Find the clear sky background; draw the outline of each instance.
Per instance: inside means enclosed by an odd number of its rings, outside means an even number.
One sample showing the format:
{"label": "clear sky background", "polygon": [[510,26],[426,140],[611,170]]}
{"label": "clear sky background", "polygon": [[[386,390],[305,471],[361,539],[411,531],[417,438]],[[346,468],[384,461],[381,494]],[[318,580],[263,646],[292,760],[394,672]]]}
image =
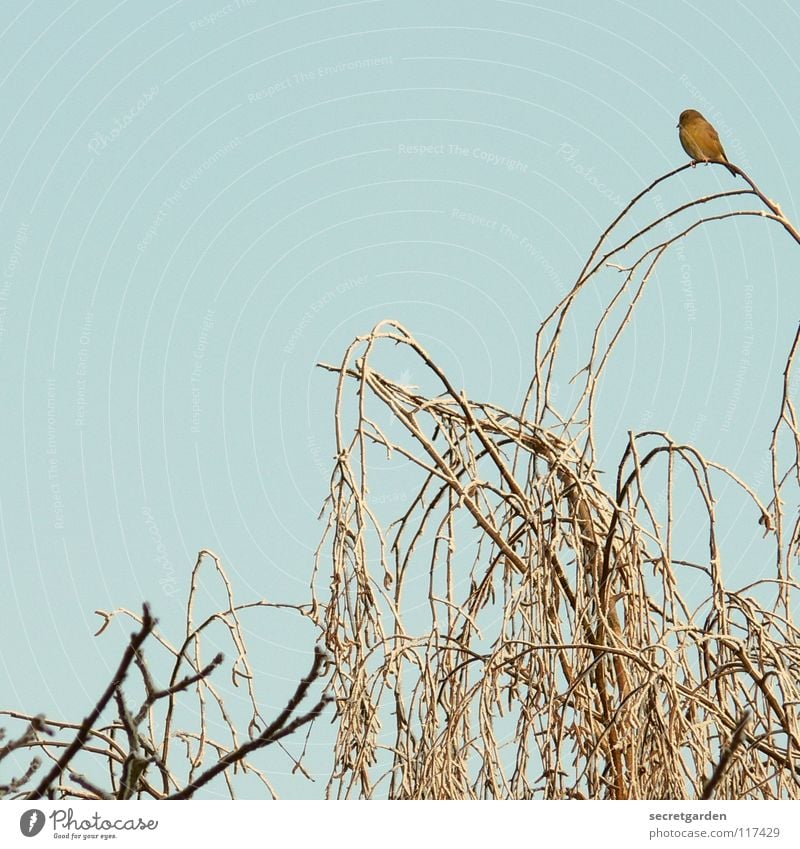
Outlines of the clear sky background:
{"label": "clear sky background", "polygon": [[[240,601],[305,602],[332,460],[334,377],[314,364],[339,360],[350,341],[387,317],[403,322],[470,397],[518,408],[530,378],[533,333],[577,275],[592,244],[632,194],[686,160],[675,130],[680,110],[696,107],[716,124],[730,159],[743,167],[799,223],[800,14],[790,3],[674,3],[375,0],[358,2],[231,0],[40,3],[6,4],[0,25],[0,512],[0,705],[79,720],[116,665],[126,628],[95,638],[96,609],[151,607],[177,641],[190,570],[201,547],[219,553]],[[685,242],[685,260],[665,260],[614,359],[598,412],[600,466],[614,469],[630,430],[665,429],[740,473],[766,495],[768,446],[778,407],[783,365],[800,313],[797,247],[777,225],[742,217],[706,228]],[[307,668],[315,632],[295,616],[275,611],[246,618],[265,715],[271,715]],[[723,167],[700,168],[680,174],[664,192],[665,205],[734,186]],[[767,568],[753,537],[729,530],[724,568],[745,583]],[[262,760],[283,796],[319,797],[322,787],[289,774],[292,762],[276,751]],[[720,509],[732,528],[755,517],[737,502]],[[313,739],[309,761],[324,768],[328,725]],[[221,597],[210,580],[209,605]]]}

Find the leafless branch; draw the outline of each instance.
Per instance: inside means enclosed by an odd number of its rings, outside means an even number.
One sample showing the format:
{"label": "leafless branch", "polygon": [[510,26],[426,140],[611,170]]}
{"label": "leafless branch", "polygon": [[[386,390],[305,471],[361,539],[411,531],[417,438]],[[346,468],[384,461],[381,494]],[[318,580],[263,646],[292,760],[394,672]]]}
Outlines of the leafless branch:
{"label": "leafless branch", "polygon": [[[335,412],[336,459],[312,585],[312,610],[332,659],[332,686],[338,706],[335,766],[328,792],[339,797],[442,798],[681,798],[800,798],[800,632],[791,619],[800,589],[792,574],[800,543],[800,426],[792,400],[792,368],[800,343],[800,330],[787,358],[782,404],[773,435],[773,493],[767,498],[740,476],[658,429],[626,433],[615,475],[606,476],[596,467],[595,408],[603,375],[663,257],[698,231],[744,216],[778,222],[798,243],[800,236],[778,207],[738,168],[749,187],[699,198],[668,208],[630,234],[631,211],[658,186],[692,166],[687,165],[657,179],[630,201],[597,242],[572,287],[537,330],[531,387],[519,413],[467,397],[403,325],[386,320],[352,342],[339,364],[320,364],[337,376]],[[737,588],[726,583],[718,503],[732,489],[739,491],[775,552],[776,574]],[[570,341],[570,357],[561,357],[562,341],[575,308],[598,303],[594,330]],[[391,351],[393,370],[413,373],[418,387],[399,385],[381,371]],[[705,552],[687,552],[686,513],[705,541]],[[558,409],[556,387],[569,379],[575,390],[568,409]],[[565,368],[581,338],[585,340],[579,373]],[[738,717],[750,716],[748,735]]]}

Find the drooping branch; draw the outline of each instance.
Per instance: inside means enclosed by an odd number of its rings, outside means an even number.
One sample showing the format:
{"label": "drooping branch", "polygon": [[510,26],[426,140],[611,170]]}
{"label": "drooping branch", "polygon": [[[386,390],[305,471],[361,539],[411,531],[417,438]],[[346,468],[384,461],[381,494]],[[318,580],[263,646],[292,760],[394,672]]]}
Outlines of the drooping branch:
{"label": "drooping branch", "polygon": [[[796,239],[798,231],[740,168],[749,187],[684,202],[624,236],[613,239],[637,203],[689,164],[658,179],[636,196],[602,235],[570,290],[543,323],[536,336],[533,378],[521,414],[467,398],[405,327],[387,320],[353,342],[338,365],[322,365],[338,375],[335,412],[336,460],[326,507],[327,529],[318,550],[312,607],[332,659],[332,685],[339,706],[335,769],[328,791],[340,797],[443,798],[667,798],[800,797],[799,724],[793,706],[800,703],[800,633],[790,618],[800,590],[788,569],[800,534],[800,519],[787,531],[781,494],[792,480],[800,484],[800,441],[790,388],[795,345],[787,363],[782,410],[773,438],[774,496],[771,502],[734,472],[658,430],[627,433],[616,473],[605,478],[595,465],[595,402],[602,377],[662,258],[690,234],[741,215],[776,220]],[[727,581],[719,502],[738,491],[777,554],[778,574],[735,589]],[[589,291],[603,302],[594,327],[586,334],[577,398],[565,412],[553,403],[563,331],[579,298]],[[377,363],[421,376],[425,388],[404,386],[389,379]],[[715,203],[756,197],[767,208],[716,210]],[[608,271],[621,275],[617,287],[592,287]],[[795,462],[785,469],[786,451],[776,445],[789,437]],[[704,537],[704,551],[688,543]],[[636,257],[622,264],[623,251]]]}

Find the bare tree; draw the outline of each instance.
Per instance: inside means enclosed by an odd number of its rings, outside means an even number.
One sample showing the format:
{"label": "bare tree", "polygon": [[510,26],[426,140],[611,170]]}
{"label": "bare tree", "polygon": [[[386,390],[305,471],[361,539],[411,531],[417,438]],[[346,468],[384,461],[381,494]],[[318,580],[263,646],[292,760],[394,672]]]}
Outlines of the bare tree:
{"label": "bare tree", "polygon": [[[656,180],[633,199],[599,239],[574,285],[536,332],[532,380],[523,408],[516,412],[469,398],[402,325],[386,320],[352,343],[338,366],[323,365],[338,376],[335,416],[337,458],[326,506],[327,529],[318,550],[313,609],[331,658],[339,728],[329,794],[339,797],[442,798],[800,798],[800,634],[791,617],[799,592],[793,573],[799,537],[800,438],[789,386],[800,337],[788,347],[783,394],[772,438],[772,493],[765,499],[733,472],[659,430],[627,433],[615,475],[598,471],[595,435],[597,386],[661,259],[680,241],[718,221],[745,215],[776,221],[800,244],[796,229],[745,173],[748,189],[721,192],[679,205],[627,236],[634,207],[689,164]],[[717,493],[732,482],[752,504],[752,521],[768,538],[774,553],[774,575],[742,587],[726,585],[718,542]],[[588,293],[601,304],[566,411],[556,407],[554,390],[566,364],[560,354],[576,305]],[[707,540],[704,557],[683,554],[676,520],[689,481],[703,513],[695,518]],[[381,369],[389,350],[423,378],[425,389],[394,383]],[[617,275],[617,286],[595,286],[601,275]],[[388,458],[399,461],[390,473],[378,471]],[[408,497],[391,499],[399,479]],[[754,209],[732,208],[733,201],[756,202]]]}
{"label": "bare tree", "polygon": [[[221,774],[232,799],[236,794],[231,773],[238,771],[256,776],[271,797],[276,795],[267,775],[249,759],[253,752],[277,743],[314,722],[332,698],[322,693],[306,711],[300,709],[314,683],[324,678],[326,667],[325,653],[316,647],[310,669],[278,716],[268,721],[260,711],[240,617],[245,609],[289,606],[262,602],[235,605],[231,585],[216,554],[202,549],[193,569],[186,613],[185,637],[174,645],[159,630],[147,604],[140,616],[127,610],[97,611],[103,620],[99,636],[116,616],[126,616],[138,626],[124,651],[117,670],[89,714],[80,723],[4,710],[0,714],[28,723],[21,734],[0,749],[0,762],[16,750],[38,751],[23,774],[0,787],[0,797],[37,799],[41,798],[128,799],[135,798],[188,799]],[[245,685],[252,711],[244,740],[211,677],[225,662],[221,653],[208,662],[203,661],[203,636],[214,625],[221,626],[231,641],[235,656],[231,669],[232,683]],[[212,561],[225,590],[228,606],[196,622],[195,609],[203,564]],[[144,650],[147,641],[168,657],[171,668],[168,685],[159,688]],[[136,710],[131,712],[124,685],[134,666],[138,672],[144,697]],[[196,707],[190,714],[198,719],[196,729],[178,727],[177,715],[185,709],[193,693]],[[225,741],[212,738],[210,728],[215,720],[228,730]],[[31,789],[44,758],[52,765]],[[77,772],[71,764],[79,757],[92,775]],[[117,715],[112,720],[100,721],[113,700]],[[294,768],[303,770],[298,760]]]}
{"label": "bare tree", "polygon": [[[656,430],[627,433],[614,476],[597,469],[596,406],[601,378],[661,259],[692,232],[737,215],[775,220],[800,244],[796,229],[744,173],[749,189],[722,192],[681,204],[628,236],[619,236],[638,203],[688,165],[659,178],[633,199],[602,235],[573,286],[538,329],[530,388],[519,412],[468,398],[403,326],[388,320],[351,344],[339,366],[324,366],[338,375],[335,417],[337,452],[308,606],[292,608],[318,625],[322,647],[283,710],[271,721],[260,712],[240,618],[245,609],[291,605],[238,604],[217,555],[201,550],[191,577],[184,638],[175,644],[159,631],[149,610],[101,612],[101,633],[115,617],[127,617],[136,625],[113,677],[85,720],[75,723],[8,710],[0,712],[22,724],[21,733],[0,748],[0,760],[32,750],[36,755],[17,777],[0,786],[0,797],[189,799],[219,775],[233,798],[235,771],[255,775],[269,796],[276,795],[267,775],[250,760],[253,752],[310,727],[329,701],[336,700],[337,737],[328,794],[336,797],[443,798],[799,798],[800,633],[792,620],[799,589],[793,573],[800,543],[800,433],[791,394],[800,330],[788,348],[782,394],[771,439],[772,486],[768,497],[696,449]],[[718,498],[723,484],[732,485],[752,504],[752,521],[773,549],[774,574],[744,586],[726,585],[719,541]],[[232,682],[246,686],[252,715],[243,736],[212,681],[224,658],[203,659],[202,640],[212,626],[221,626],[233,646]],[[556,389],[565,372],[565,339],[577,304],[589,294],[602,302],[566,409],[558,408]],[[702,557],[686,555],[678,523],[689,480],[707,542]],[[212,562],[226,592],[226,607],[197,622],[195,606],[203,563]],[[387,346],[423,371],[424,388],[401,385],[381,371]],[[167,684],[159,686],[145,645],[169,659]],[[135,666],[142,694],[133,710],[128,679]],[[311,688],[331,676],[320,697],[301,711]],[[718,208],[745,199],[759,202],[756,209]],[[596,287],[601,274],[618,276],[613,289]],[[197,716],[197,728],[180,727],[178,716]],[[226,728],[224,741],[211,737],[213,721]],[[397,459],[387,472],[376,460]],[[196,710],[181,711],[191,697]]]}

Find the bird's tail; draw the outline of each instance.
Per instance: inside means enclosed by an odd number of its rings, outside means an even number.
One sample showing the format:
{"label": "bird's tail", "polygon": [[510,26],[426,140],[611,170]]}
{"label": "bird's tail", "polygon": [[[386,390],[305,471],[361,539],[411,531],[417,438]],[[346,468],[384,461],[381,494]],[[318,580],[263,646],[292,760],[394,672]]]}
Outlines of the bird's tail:
{"label": "bird's tail", "polygon": [[726,158],[725,163],[724,163],[732,175],[735,177],[739,176],[738,173],[728,161]]}

